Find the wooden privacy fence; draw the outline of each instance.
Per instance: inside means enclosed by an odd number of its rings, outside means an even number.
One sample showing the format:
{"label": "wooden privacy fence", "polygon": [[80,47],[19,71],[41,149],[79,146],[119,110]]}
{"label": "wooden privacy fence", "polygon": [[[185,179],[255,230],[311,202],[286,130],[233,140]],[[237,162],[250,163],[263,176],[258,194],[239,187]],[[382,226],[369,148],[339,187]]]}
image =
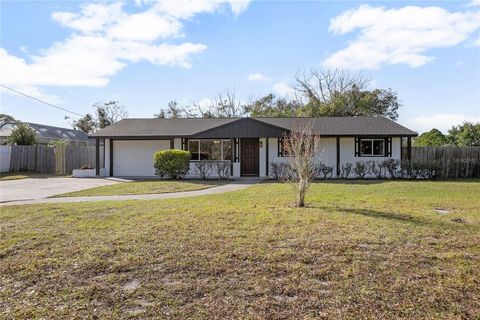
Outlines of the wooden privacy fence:
{"label": "wooden privacy fence", "polygon": [[[95,146],[75,146],[53,147],[44,145],[24,146],[13,145],[11,150],[10,167],[10,172],[19,171],[30,171],[40,173],[46,173],[64,175],[70,175],[74,169],[78,169],[84,166],[95,168]],[[103,145],[100,148],[100,168],[103,167]]]}
{"label": "wooden privacy fence", "polygon": [[[435,162],[439,164],[441,168],[441,177],[446,178],[461,178],[480,177],[480,147],[462,147],[447,146],[443,147],[411,147],[411,159],[412,163],[426,163]],[[407,159],[407,149],[405,146],[402,150],[402,159]]]}

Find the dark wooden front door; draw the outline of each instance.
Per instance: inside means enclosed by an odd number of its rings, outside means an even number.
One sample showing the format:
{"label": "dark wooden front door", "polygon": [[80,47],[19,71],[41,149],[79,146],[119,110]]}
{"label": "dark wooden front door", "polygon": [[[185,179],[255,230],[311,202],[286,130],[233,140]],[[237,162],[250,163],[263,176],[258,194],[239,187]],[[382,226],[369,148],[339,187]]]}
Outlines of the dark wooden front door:
{"label": "dark wooden front door", "polygon": [[240,155],[241,175],[244,176],[259,176],[259,138],[242,138],[240,143],[241,147]]}

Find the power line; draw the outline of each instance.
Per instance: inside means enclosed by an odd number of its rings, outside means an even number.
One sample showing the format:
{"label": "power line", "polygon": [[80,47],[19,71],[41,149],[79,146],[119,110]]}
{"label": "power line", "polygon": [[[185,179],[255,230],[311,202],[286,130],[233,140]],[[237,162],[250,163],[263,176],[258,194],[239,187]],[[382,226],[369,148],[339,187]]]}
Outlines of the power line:
{"label": "power line", "polygon": [[24,96],[31,99],[35,100],[39,102],[55,108],[69,113],[74,114],[78,116],[83,117],[84,115],[69,110],[52,104],[37,98],[21,92],[6,86],[2,84],[0,84],[0,86],[11,91]]}

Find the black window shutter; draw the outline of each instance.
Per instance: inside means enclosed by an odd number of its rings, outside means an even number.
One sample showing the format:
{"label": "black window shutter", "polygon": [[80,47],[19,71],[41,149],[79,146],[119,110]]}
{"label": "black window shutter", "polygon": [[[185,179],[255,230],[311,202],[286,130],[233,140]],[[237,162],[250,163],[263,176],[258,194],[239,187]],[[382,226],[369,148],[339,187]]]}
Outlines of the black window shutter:
{"label": "black window shutter", "polygon": [[283,155],[283,142],[282,138],[278,138],[277,140],[278,142],[277,149],[278,153],[278,157],[282,157]]}
{"label": "black window shutter", "polygon": [[384,138],[384,156],[387,157],[389,156],[389,138]]}
{"label": "black window shutter", "polygon": [[361,139],[359,137],[355,137],[355,157],[359,157],[360,155],[360,143]]}
{"label": "black window shutter", "polygon": [[388,156],[391,157],[392,155],[392,137],[389,137],[388,140]]}

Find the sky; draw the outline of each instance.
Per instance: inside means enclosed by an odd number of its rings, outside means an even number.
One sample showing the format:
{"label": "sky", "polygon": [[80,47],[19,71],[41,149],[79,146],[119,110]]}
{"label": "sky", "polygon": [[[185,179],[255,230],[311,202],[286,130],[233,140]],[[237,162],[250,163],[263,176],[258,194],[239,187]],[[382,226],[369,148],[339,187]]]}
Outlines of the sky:
{"label": "sky", "polygon": [[[452,126],[467,121],[480,121],[480,0],[458,1],[259,1],[214,0],[58,1],[0,1],[0,84],[79,114],[93,113],[93,103],[116,99],[127,108],[129,117],[151,117],[174,99],[181,104],[203,103],[227,90],[234,91],[239,100],[248,101],[270,93],[286,97],[292,94],[295,74],[313,69],[340,69],[371,78],[371,87],[390,88],[396,91],[402,105],[398,122],[420,133],[435,127],[445,132]],[[22,121],[69,127],[78,116],[0,88],[0,112],[9,114]]]}

